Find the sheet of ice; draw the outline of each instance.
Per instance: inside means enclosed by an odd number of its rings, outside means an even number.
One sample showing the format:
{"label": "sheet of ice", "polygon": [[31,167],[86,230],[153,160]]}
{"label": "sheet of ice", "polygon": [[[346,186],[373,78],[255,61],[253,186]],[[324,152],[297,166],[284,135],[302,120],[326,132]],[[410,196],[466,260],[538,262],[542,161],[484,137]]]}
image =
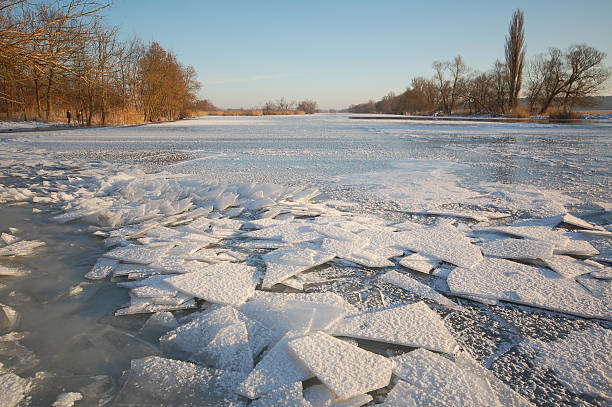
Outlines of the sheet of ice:
{"label": "sheet of ice", "polygon": [[131,406],[136,405],[161,406],[244,406],[245,402],[234,393],[234,389],[239,378],[239,373],[207,368],[190,363],[154,356],[132,360],[126,382],[115,399],[115,406]]}
{"label": "sheet of ice", "polygon": [[510,259],[547,259],[553,257],[553,250],[554,246],[550,243],[542,241],[538,241],[529,239],[500,239],[485,243],[480,246],[483,253],[486,256]]}
{"label": "sheet of ice", "polygon": [[175,244],[166,244],[168,245],[158,246],[151,248],[138,245],[131,245],[123,247],[118,247],[106,253],[102,256],[128,263],[142,264],[146,265],[151,263],[165,255]]}
{"label": "sheet of ice", "polygon": [[296,247],[291,247],[278,249],[264,255],[262,257],[266,265],[266,271],[262,286],[265,288],[270,288],[274,285],[295,275],[309,269],[325,263],[333,259],[336,255],[324,250],[318,250],[312,247],[304,245],[299,245]]}
{"label": "sheet of ice", "polygon": [[10,244],[15,242],[20,239],[16,236],[9,234],[3,232],[3,233],[0,234],[0,240],[6,244]]}
{"label": "sheet of ice", "polygon": [[32,254],[36,249],[42,247],[47,243],[41,241],[35,240],[29,241],[25,240],[21,240],[10,244],[0,248],[0,256],[28,256]]}
{"label": "sheet of ice", "polygon": [[417,271],[422,273],[429,274],[431,270],[439,266],[440,262],[436,259],[432,257],[422,255],[417,253],[412,254],[404,257],[400,260],[399,264],[409,269]]}
{"label": "sheet of ice", "polygon": [[575,240],[571,239],[566,247],[562,249],[555,249],[554,254],[564,255],[587,256],[594,256],[600,253],[592,244],[585,240]]}
{"label": "sheet of ice", "polygon": [[591,295],[575,281],[561,277],[552,271],[510,261],[505,259],[487,258],[473,269],[457,268],[453,269],[447,279],[450,291],[458,295],[464,295],[487,300],[501,300],[589,318],[599,318],[612,320],[612,315],[601,300]]}
{"label": "sheet of ice", "polygon": [[257,239],[276,240],[292,244],[300,243],[318,240],[322,238],[322,235],[314,231],[311,225],[300,222],[287,222],[278,225],[244,233],[241,235],[244,237]]}
{"label": "sheet of ice", "polygon": [[20,321],[20,315],[18,311],[11,307],[7,305],[0,303],[0,333],[9,332],[15,329]]}
{"label": "sheet of ice", "polygon": [[423,298],[428,299],[448,308],[455,309],[461,309],[461,307],[432,288],[418,281],[407,275],[399,273],[396,271],[392,270],[379,277],[380,280],[404,289]]}
{"label": "sheet of ice", "polygon": [[345,255],[340,257],[345,260],[368,267],[373,268],[379,268],[390,267],[395,264],[386,258],[386,257],[365,249],[361,249]]}
{"label": "sheet of ice", "polygon": [[365,394],[358,395],[347,400],[343,400],[336,397],[336,395],[324,385],[313,385],[304,390],[304,398],[314,407],[359,407],[368,403],[373,400],[372,396]]}
{"label": "sheet of ice", "polygon": [[356,308],[348,302],[341,296],[336,293],[332,292],[295,293],[276,293],[264,291],[256,291],[252,299],[253,300],[262,300],[273,304],[278,307],[285,307],[290,301],[301,301],[317,303],[333,306],[344,310],[348,314],[352,314],[357,312],[357,308]]}
{"label": "sheet of ice", "polygon": [[83,399],[83,394],[76,392],[70,392],[66,393],[59,394],[56,400],[50,407],[72,407],[74,404],[76,402]]}
{"label": "sheet of ice", "polygon": [[289,341],[288,345],[290,349],[309,370],[324,384],[329,388],[341,399],[347,399],[384,387],[389,384],[391,377],[393,362],[387,358],[365,350],[322,332],[318,332]]}
{"label": "sheet of ice", "polygon": [[286,407],[314,407],[308,401],[304,399],[302,391],[302,382],[299,381],[282,386],[277,389],[273,390],[262,397],[254,401],[249,405],[252,407],[267,407],[271,406]]}
{"label": "sheet of ice", "polygon": [[612,352],[612,330],[596,326],[588,329],[573,332],[565,338],[547,344],[537,340],[528,340],[520,344],[524,349],[535,353],[535,357],[530,359],[533,364],[545,369],[551,369],[557,379],[571,391],[577,394],[587,394],[604,398],[608,403],[612,402]]}
{"label": "sheet of ice", "polygon": [[547,242],[553,244],[556,249],[563,249],[569,244],[569,238],[560,230],[555,230],[545,226],[496,226],[494,227],[487,227],[481,228],[478,230],[494,231],[492,232],[503,233],[512,236]]}
{"label": "sheet of ice", "polygon": [[597,268],[583,261],[567,256],[559,255],[544,259],[545,264],[564,278],[572,279],[580,275],[590,273],[598,270]]}
{"label": "sheet of ice", "polygon": [[8,267],[3,265],[0,265],[0,276],[21,277],[25,276],[31,273],[29,272],[31,271],[13,267]]}
{"label": "sheet of ice", "polygon": [[585,235],[590,237],[603,238],[612,239],[612,232],[608,231],[600,230],[579,230],[578,232]]}
{"label": "sheet of ice", "polygon": [[103,279],[110,275],[115,267],[120,261],[102,257],[97,261],[89,272],[85,274],[85,278],[92,280],[98,280]]}
{"label": "sheet of ice", "polygon": [[421,212],[419,214],[429,215],[433,215],[449,217],[456,218],[463,218],[473,220],[479,222],[483,222],[491,220],[506,218],[512,216],[508,213],[495,212],[487,211],[463,210],[439,210],[429,210]]}
{"label": "sheet of ice", "polygon": [[139,331],[146,337],[151,337],[157,339],[162,335],[169,331],[178,328],[178,322],[174,316],[171,312],[158,312],[153,314],[149,317]]}
{"label": "sheet of ice", "polygon": [[600,279],[608,280],[612,280],[612,267],[606,267],[602,269],[597,269],[589,274],[591,276]]}
{"label": "sheet of ice", "polygon": [[20,403],[29,392],[32,387],[32,384],[30,380],[22,378],[12,373],[8,373],[4,374],[0,374],[0,405],[7,407],[15,407]]}
{"label": "sheet of ice", "polygon": [[254,369],[244,381],[240,383],[236,389],[236,393],[251,399],[258,398],[282,386],[299,381],[304,381],[314,376],[302,363],[297,360],[290,350],[288,344],[292,340],[300,337],[304,334],[289,332],[272,347],[264,356]]}
{"label": "sheet of ice", "polygon": [[201,271],[176,276],[169,278],[166,282],[181,291],[192,296],[214,303],[225,304],[232,305],[239,308],[247,299],[253,295],[258,280],[256,274],[256,268],[243,264],[225,263],[211,264]]}
{"label": "sheet of ice", "polygon": [[482,254],[479,248],[471,243],[467,237],[462,233],[451,228],[438,226],[431,228],[417,228],[402,232],[406,239],[405,248],[423,255],[436,258],[443,261],[462,267],[470,268],[482,261]]}
{"label": "sheet of ice", "polygon": [[612,280],[597,279],[585,276],[577,278],[577,281],[591,293],[591,294],[605,302],[610,310],[612,310]]}
{"label": "sheet of ice", "polygon": [[[488,381],[463,369],[450,360],[424,349],[418,349],[392,358],[394,364],[393,373],[401,379],[420,389],[424,393],[433,395],[437,399],[442,401],[447,406],[501,406],[495,394]],[[417,392],[417,400],[421,392]]]}
{"label": "sheet of ice", "polygon": [[345,336],[412,347],[421,347],[435,351],[454,354],[457,350],[459,345],[446,327],[438,314],[430,309],[423,301],[412,304],[404,305],[357,314],[347,316],[338,322],[332,329],[332,334],[336,336]]}
{"label": "sheet of ice", "polygon": [[592,224],[571,214],[565,214],[562,218],[563,223],[574,226],[579,228],[591,230],[602,230],[602,228],[598,226]]}

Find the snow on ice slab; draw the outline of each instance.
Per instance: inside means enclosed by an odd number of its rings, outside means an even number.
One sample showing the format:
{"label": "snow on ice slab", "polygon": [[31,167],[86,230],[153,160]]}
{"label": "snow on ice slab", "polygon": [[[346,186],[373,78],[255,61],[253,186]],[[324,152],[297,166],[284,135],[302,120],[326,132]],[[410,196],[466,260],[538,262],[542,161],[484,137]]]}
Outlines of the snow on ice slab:
{"label": "snow on ice slab", "polygon": [[95,280],[103,279],[110,275],[113,270],[119,262],[118,260],[101,257],[94,265],[90,271],[83,276],[88,279]]}
{"label": "snow on ice slab", "polygon": [[0,256],[27,256],[33,253],[35,249],[36,249],[45,245],[45,242],[35,240],[31,241],[22,240],[8,245],[0,248]]}
{"label": "snow on ice slab", "polygon": [[70,392],[66,393],[59,394],[56,400],[50,407],[70,407],[74,406],[74,403],[80,400],[82,400],[83,396],[81,393],[75,392]]}
{"label": "snow on ice slab", "polygon": [[4,407],[12,407],[17,406],[30,390],[32,386],[30,380],[22,378],[12,373],[0,374],[0,405]]}
{"label": "snow on ice slab", "polygon": [[452,270],[447,279],[447,283],[451,292],[459,295],[488,300],[501,300],[589,318],[598,318],[612,320],[612,315],[604,302],[588,293],[585,289],[573,280],[564,278],[552,271],[510,261],[505,259],[487,258],[473,269],[457,268]]}
{"label": "snow on ice slab", "polygon": [[468,238],[462,233],[450,228],[437,226],[433,228],[417,228],[401,232],[407,240],[407,243],[403,246],[412,251],[428,256],[436,258],[461,267],[471,268],[482,260],[482,254],[478,246],[471,244]]}
{"label": "snow on ice slab", "polygon": [[465,210],[457,211],[447,210],[449,211],[441,210],[429,210],[421,212],[419,214],[430,215],[444,216],[446,217],[461,218],[473,220],[478,222],[482,222],[490,220],[506,218],[511,216],[510,214],[497,212]]}
{"label": "snow on ice slab", "polygon": [[246,404],[233,392],[240,375],[238,373],[207,368],[190,363],[153,356],[147,358],[132,360],[126,382],[115,400],[115,406],[122,407],[139,405],[154,406],[242,406]]}
{"label": "snow on ice slab", "polygon": [[268,407],[272,406],[279,407],[314,407],[309,402],[304,399],[302,389],[302,382],[299,381],[282,386],[277,389],[273,390],[259,399],[253,401],[250,405],[252,407]]}
{"label": "snow on ice slab", "polygon": [[554,246],[550,243],[542,241],[538,241],[529,239],[500,239],[485,243],[481,245],[481,250],[485,256],[513,259],[547,259],[553,256],[553,250]]}
{"label": "snow on ice slab", "polygon": [[601,230],[601,227],[596,226],[573,215],[569,214],[565,214],[562,218],[562,222],[567,224],[570,225],[585,229],[592,230]]}
{"label": "snow on ice slab", "polygon": [[407,275],[399,273],[396,271],[392,270],[381,276],[380,280],[404,289],[419,296],[433,301],[448,308],[457,309],[461,308],[455,303],[436,291],[432,288],[418,281]]}
{"label": "snow on ice slab", "polygon": [[302,245],[302,246],[283,248],[275,250],[262,256],[263,259],[266,264],[266,271],[263,282],[263,288],[271,288],[272,286],[298,274],[301,272],[325,263],[333,259],[336,256],[326,251],[317,250],[308,246]]}
{"label": "snow on ice slab", "polygon": [[22,277],[29,274],[30,272],[31,271],[19,269],[11,267],[0,265],[0,276]]}
{"label": "snow on ice slab", "polygon": [[258,282],[256,275],[256,268],[244,264],[228,263],[211,264],[201,271],[181,275],[172,277],[166,280],[166,282],[181,291],[192,296],[214,303],[231,305],[239,308],[249,298],[254,294],[255,287]]}
{"label": "snow on ice slab", "polygon": [[544,259],[546,265],[563,277],[566,278],[571,279],[581,275],[593,272],[599,269],[583,261],[567,256],[554,256],[550,258]]}
{"label": "snow on ice slab", "polygon": [[317,332],[304,337],[292,340],[288,344],[289,348],[316,377],[342,399],[347,399],[384,387],[389,384],[391,377],[393,362],[385,357],[373,353],[321,332]]}
{"label": "snow on ice slab", "polygon": [[166,254],[175,244],[166,244],[168,245],[158,246],[151,248],[138,245],[131,245],[114,249],[104,254],[103,256],[109,258],[118,260],[123,262],[147,265],[157,260]]}
{"label": "snow on ice slab", "polygon": [[258,398],[282,386],[298,381],[304,381],[314,376],[291,352],[288,345],[290,341],[300,337],[302,334],[293,332],[289,332],[282,338],[268,351],[250,374],[236,389],[236,393],[251,399]]}
{"label": "snow on ice slab", "polygon": [[564,231],[554,230],[546,226],[500,226],[498,227],[488,227],[477,230],[482,230],[496,232],[518,237],[547,242],[553,244],[556,249],[563,249],[569,244],[569,238],[565,236]]}
{"label": "snow on ice slab", "polygon": [[438,314],[430,309],[424,302],[415,303],[348,316],[339,321],[332,329],[335,336],[345,336],[412,347],[420,347],[444,353],[454,353],[458,348],[458,344],[446,327]]}
{"label": "snow on ice slab", "polygon": [[552,370],[556,378],[571,391],[577,394],[586,394],[603,398],[612,403],[612,351],[612,330],[597,326],[589,329],[574,332],[564,339],[548,343],[544,343],[536,340],[529,340],[522,343],[521,347],[535,353],[535,357],[531,358],[531,362],[542,368]]}
{"label": "snow on ice slab", "polygon": [[310,403],[312,407],[359,407],[368,403],[374,399],[369,394],[361,394],[346,400],[339,399],[333,393],[333,392],[323,385],[314,385],[304,390],[304,398]]}
{"label": "snow on ice slab", "polygon": [[584,240],[570,240],[565,248],[561,249],[555,249],[554,254],[564,255],[587,256],[594,256],[599,254],[600,252],[591,245],[588,241]]}
{"label": "snow on ice slab", "polygon": [[463,369],[450,360],[424,349],[418,349],[392,358],[394,364],[393,373],[401,379],[440,400],[448,406],[499,406],[498,400],[488,381]]}
{"label": "snow on ice slab", "polygon": [[437,259],[430,257],[421,255],[417,253],[415,253],[401,259],[399,264],[409,269],[417,271],[422,273],[429,274],[431,270],[437,267],[440,263]]}

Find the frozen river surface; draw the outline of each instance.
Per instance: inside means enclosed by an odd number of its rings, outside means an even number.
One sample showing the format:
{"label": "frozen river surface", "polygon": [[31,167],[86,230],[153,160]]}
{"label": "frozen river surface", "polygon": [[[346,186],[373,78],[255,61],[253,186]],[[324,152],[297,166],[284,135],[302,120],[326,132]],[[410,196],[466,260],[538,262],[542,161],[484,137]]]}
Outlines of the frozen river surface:
{"label": "frozen river surface", "polygon": [[355,120],[341,114],[281,117],[207,118],[131,127],[2,134],[0,139],[0,336],[0,400],[6,404],[49,405],[56,400],[77,405],[245,405],[281,405],[330,405],[334,400],[351,399],[353,404],[418,405],[608,405],[612,400],[611,346],[612,262],[612,125],[604,122],[569,125],[521,123]]}

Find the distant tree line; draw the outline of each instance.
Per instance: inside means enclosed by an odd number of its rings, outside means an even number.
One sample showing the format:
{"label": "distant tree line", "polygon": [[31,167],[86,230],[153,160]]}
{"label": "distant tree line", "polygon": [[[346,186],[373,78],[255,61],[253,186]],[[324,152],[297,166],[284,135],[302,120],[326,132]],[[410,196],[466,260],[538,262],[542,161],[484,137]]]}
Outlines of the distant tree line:
{"label": "distant tree line", "polygon": [[296,111],[300,112],[304,112],[306,114],[313,114],[317,112],[317,102],[310,100],[304,100],[298,103],[294,101],[287,101],[284,97],[275,101],[270,101],[266,102],[262,108],[264,114],[270,114],[291,113]]}
{"label": "distant tree line", "polygon": [[[604,66],[605,54],[585,44],[571,46],[565,50],[551,48],[547,53],[538,55],[526,64],[525,56],[524,14],[518,9],[512,17],[505,43],[505,63],[497,60],[488,72],[480,72],[470,69],[459,55],[451,61],[435,61],[432,65],[434,73],[432,78],[416,77],[405,92],[399,95],[389,93],[380,100],[349,106],[349,112],[360,113],[419,114],[439,112],[451,114],[459,110],[471,114],[511,115],[519,116],[531,113],[541,114],[551,110],[569,115],[576,106],[588,106],[610,77],[610,70]],[[528,106],[521,106],[518,99],[523,94]]]}
{"label": "distant tree line", "polygon": [[0,113],[10,120],[14,118],[52,120],[66,117],[66,110],[71,109],[73,118],[78,118],[85,124],[126,123],[180,118],[203,102],[195,99],[201,84],[197,81],[194,67],[183,66],[171,52],[165,50],[156,42],[145,44],[137,38],[126,41],[119,40],[117,29],[106,26],[99,12],[109,4],[90,0],[54,0],[48,1],[20,0],[0,1]]}

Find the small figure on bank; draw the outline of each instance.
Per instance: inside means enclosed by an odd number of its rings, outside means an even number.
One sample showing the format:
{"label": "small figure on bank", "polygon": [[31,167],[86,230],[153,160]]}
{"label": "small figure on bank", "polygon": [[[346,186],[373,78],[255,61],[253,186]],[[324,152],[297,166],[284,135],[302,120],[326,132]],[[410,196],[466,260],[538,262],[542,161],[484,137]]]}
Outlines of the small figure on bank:
{"label": "small figure on bank", "polygon": [[83,111],[79,110],[77,112],[77,118],[76,116],[77,122],[78,124],[82,124],[82,112]]}
{"label": "small figure on bank", "polygon": [[69,125],[71,122],[71,113],[69,109],[68,108],[66,115],[68,123]]}

